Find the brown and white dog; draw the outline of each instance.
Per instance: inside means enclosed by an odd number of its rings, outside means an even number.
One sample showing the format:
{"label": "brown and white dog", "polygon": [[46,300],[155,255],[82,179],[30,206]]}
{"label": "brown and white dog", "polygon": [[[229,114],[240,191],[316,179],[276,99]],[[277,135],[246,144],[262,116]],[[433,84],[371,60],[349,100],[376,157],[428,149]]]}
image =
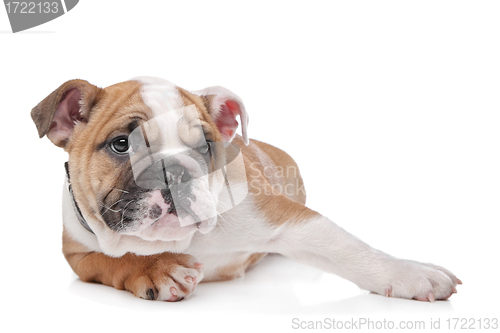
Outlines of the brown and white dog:
{"label": "brown and white dog", "polygon": [[[200,281],[226,280],[242,276],[248,267],[269,253],[277,253],[350,280],[362,288],[382,295],[425,301],[448,299],[461,282],[453,273],[439,266],[395,258],[371,247],[345,231],[327,218],[306,207],[303,183],[294,160],[284,152],[266,143],[247,139],[248,116],[240,98],[225,88],[216,87],[190,92],[161,79],[140,77],[102,89],[82,80],[72,80],[63,84],[37,105],[31,113],[40,137],[46,136],[57,146],[69,153],[68,178],[63,197],[63,253],[80,280],[97,282],[127,290],[144,299],[171,301],[180,300],[191,293]],[[235,134],[240,116],[242,137]]]}

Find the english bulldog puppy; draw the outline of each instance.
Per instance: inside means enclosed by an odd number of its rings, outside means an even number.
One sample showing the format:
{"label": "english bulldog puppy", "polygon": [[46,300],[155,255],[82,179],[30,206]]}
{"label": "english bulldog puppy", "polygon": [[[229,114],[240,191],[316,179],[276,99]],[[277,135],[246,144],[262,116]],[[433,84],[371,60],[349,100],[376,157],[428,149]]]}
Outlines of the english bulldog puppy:
{"label": "english bulldog puppy", "polygon": [[[276,253],[348,279],[362,288],[385,296],[428,301],[448,299],[461,281],[447,269],[431,264],[396,258],[373,248],[347,232],[325,217],[307,207],[303,182],[295,161],[281,149],[247,137],[248,115],[240,98],[223,87],[212,87],[197,91],[188,91],[162,79],[149,77],[140,77],[101,89],[83,80],[72,80],[64,83],[33,108],[31,115],[41,138],[47,136],[53,144],[64,149],[69,154],[63,198],[63,253],[69,264],[82,281],[97,282],[132,292],[135,296],[150,300],[177,301],[189,296],[200,281],[228,280],[243,276],[247,268],[257,262],[268,253]],[[235,134],[240,124],[242,136]]]}

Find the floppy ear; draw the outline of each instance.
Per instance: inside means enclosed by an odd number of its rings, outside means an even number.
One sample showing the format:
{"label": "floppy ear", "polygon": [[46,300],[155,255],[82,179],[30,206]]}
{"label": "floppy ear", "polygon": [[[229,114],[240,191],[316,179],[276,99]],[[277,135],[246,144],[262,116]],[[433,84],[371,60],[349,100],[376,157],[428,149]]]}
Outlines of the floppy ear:
{"label": "floppy ear", "polygon": [[238,125],[236,118],[238,116],[240,117],[242,134],[244,143],[248,145],[249,141],[247,129],[249,119],[242,100],[235,94],[226,88],[218,86],[215,86],[196,91],[194,93],[204,98],[205,103],[212,118],[215,122],[222,136],[224,142],[231,142],[235,136]]}
{"label": "floppy ear", "polygon": [[63,84],[49,95],[31,110],[31,116],[37,128],[40,139],[46,135],[56,146],[65,147],[72,134],[74,126],[78,122],[87,122],[90,116],[90,112],[102,90],[86,81],[77,79],[68,81]]}

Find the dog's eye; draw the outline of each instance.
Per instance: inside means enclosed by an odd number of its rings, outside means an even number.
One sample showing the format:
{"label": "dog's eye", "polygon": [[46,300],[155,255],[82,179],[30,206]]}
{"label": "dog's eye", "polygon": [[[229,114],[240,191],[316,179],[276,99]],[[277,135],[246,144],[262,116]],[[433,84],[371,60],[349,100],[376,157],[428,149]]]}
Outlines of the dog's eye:
{"label": "dog's eye", "polygon": [[129,145],[128,138],[123,136],[120,137],[116,138],[109,144],[112,150],[112,151],[118,154],[123,154],[127,153],[129,149]]}
{"label": "dog's eye", "polygon": [[210,149],[210,145],[211,141],[206,141],[205,145],[202,146],[197,148],[197,149],[200,154],[204,154],[208,153]]}

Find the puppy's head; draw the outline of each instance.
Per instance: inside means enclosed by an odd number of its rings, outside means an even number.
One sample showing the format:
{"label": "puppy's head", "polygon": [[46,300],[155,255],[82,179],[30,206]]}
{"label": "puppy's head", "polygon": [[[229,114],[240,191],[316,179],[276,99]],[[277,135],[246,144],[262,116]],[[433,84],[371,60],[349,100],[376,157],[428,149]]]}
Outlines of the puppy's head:
{"label": "puppy's head", "polygon": [[214,228],[221,203],[221,193],[227,193],[223,188],[228,184],[227,165],[236,163],[239,167],[230,174],[234,182],[246,183],[243,163],[237,163],[239,151],[237,145],[232,144],[238,124],[236,117],[240,116],[244,143],[248,143],[246,132],[248,118],[240,98],[228,90],[221,87],[213,87],[194,92],[189,92],[161,79],[141,77],[102,89],[82,80],[72,80],[63,84],[36,106],[31,113],[40,137],[47,136],[55,145],[64,148],[69,154],[69,172],[74,196],[88,224],[97,236],[102,247],[106,248],[111,255],[135,250],[122,247],[116,250],[120,243],[127,244],[150,242],[188,244],[195,232],[207,233]]}

